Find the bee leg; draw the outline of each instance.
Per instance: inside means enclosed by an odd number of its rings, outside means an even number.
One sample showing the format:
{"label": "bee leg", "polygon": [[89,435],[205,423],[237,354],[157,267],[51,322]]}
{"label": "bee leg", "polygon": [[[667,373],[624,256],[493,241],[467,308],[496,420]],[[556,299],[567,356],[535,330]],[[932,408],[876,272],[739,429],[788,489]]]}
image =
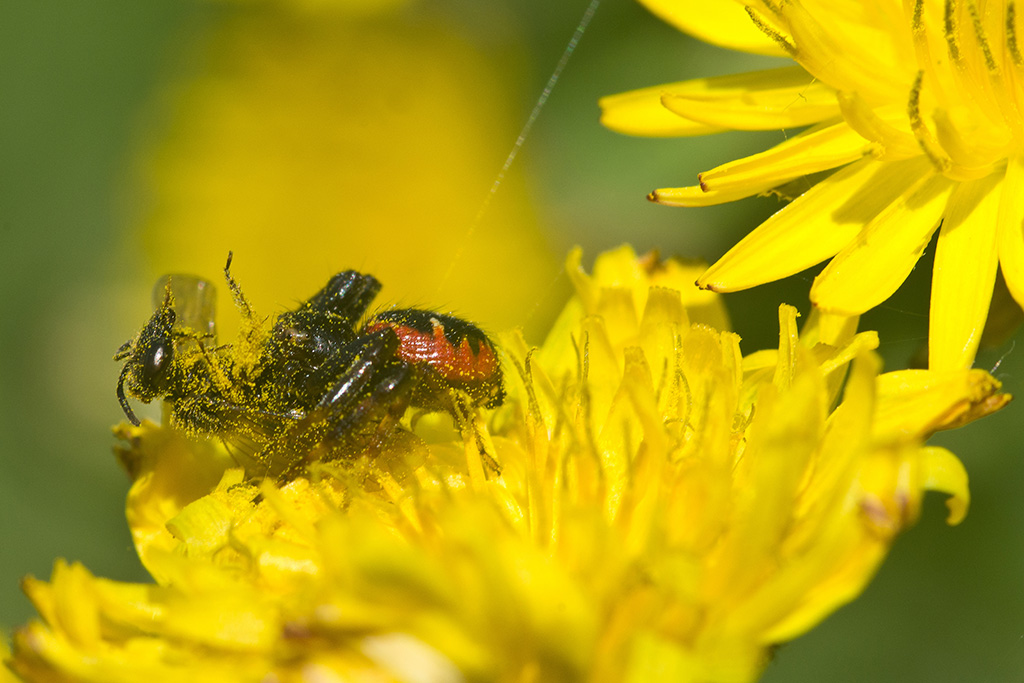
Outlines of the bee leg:
{"label": "bee leg", "polygon": [[379,330],[356,338],[359,349],[354,360],[348,369],[323,396],[316,410],[326,412],[328,425],[324,441],[363,447],[367,446],[367,436],[384,434],[391,429],[407,408],[413,391],[421,378],[417,368],[400,360],[397,355],[399,339],[391,330]]}
{"label": "bee leg", "polygon": [[350,270],[341,272],[333,276],[324,288],[308,300],[307,304],[311,309],[340,317],[349,327],[354,326],[365,312],[381,288],[380,282],[372,276]]}
{"label": "bee leg", "polygon": [[183,397],[174,401],[171,414],[171,426],[181,429],[194,436],[205,434],[215,434],[227,431],[228,419],[233,414],[242,412],[242,408],[214,395],[202,394],[200,395]]}
{"label": "bee leg", "polygon": [[410,397],[420,378],[418,367],[400,361],[397,355],[399,340],[391,329],[383,329],[356,338],[345,355],[349,360],[345,368],[311,411],[291,427],[267,449],[265,459],[272,475],[280,471],[283,478],[298,476],[305,465],[314,460],[327,460],[356,455],[381,443],[394,428],[408,406]]}
{"label": "bee leg", "polygon": [[378,372],[362,397],[354,399],[346,398],[346,404],[353,404],[343,409],[332,405],[333,418],[327,436],[328,440],[351,447],[364,448],[379,445],[394,428],[410,404],[411,393],[419,380],[417,367],[401,363],[397,363],[382,371]]}

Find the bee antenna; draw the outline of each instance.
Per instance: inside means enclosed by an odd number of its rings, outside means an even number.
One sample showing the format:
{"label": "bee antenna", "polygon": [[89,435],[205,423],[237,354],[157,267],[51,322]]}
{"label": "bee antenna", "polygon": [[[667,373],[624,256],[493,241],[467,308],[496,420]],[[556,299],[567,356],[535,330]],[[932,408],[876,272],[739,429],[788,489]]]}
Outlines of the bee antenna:
{"label": "bee antenna", "polygon": [[116,393],[120,404],[126,416],[134,426],[140,426],[140,421],[134,413],[127,400],[124,390],[124,386],[125,380],[130,368],[130,364],[126,363],[120,375]]}
{"label": "bee antenna", "polygon": [[240,309],[247,318],[254,318],[253,310],[251,305],[244,295],[239,285],[230,272],[230,268],[233,257],[233,252],[229,251],[226,263],[224,269],[224,274],[236,306]]}

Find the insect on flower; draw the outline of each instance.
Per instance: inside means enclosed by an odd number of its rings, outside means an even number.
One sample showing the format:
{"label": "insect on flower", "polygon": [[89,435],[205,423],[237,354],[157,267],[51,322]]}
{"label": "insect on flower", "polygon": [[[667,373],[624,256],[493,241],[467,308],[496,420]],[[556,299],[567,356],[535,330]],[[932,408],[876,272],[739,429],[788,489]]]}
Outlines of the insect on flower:
{"label": "insect on flower", "polygon": [[456,317],[418,309],[394,309],[374,315],[362,326],[358,325],[382,286],[374,277],[349,270],[334,275],[323,289],[297,307],[268,320],[257,316],[230,272],[231,254],[223,272],[243,322],[236,344],[217,345],[213,317],[213,284],[193,276],[168,276],[156,284],[157,309],[139,333],[120,348],[113,359],[125,362],[117,387],[118,400],[128,419],[137,426],[139,421],[127,399],[129,395],[145,403],[161,398],[168,403],[170,425],[191,435],[222,438],[238,459],[254,462],[249,473],[287,478],[297,476],[309,461],[335,459],[372,449],[397,430],[400,418],[410,406],[428,412],[445,411],[462,420],[469,409],[498,407],[505,399],[497,348],[478,326]]}

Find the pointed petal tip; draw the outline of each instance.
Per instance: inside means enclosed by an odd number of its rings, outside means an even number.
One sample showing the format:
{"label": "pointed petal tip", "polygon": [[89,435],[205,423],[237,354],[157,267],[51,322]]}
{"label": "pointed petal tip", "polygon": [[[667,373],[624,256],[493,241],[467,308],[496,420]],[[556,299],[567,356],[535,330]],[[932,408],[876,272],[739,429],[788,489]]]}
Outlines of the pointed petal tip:
{"label": "pointed petal tip", "polygon": [[815,285],[820,277],[820,273],[815,279],[812,285],[809,295],[811,305],[822,313],[825,314],[838,316],[851,317],[863,315],[872,306],[860,306],[854,305],[850,302],[846,302],[847,305],[837,305],[832,302],[829,297],[819,297],[819,292],[815,290]]}
{"label": "pointed petal tip", "polygon": [[710,268],[695,281],[695,284],[699,289],[716,293],[724,293],[730,291],[728,287],[724,283],[715,281],[709,281],[708,275],[712,273]]}
{"label": "pointed petal tip", "polygon": [[674,188],[663,188],[653,190],[647,194],[648,201],[660,205],[674,207],[684,207],[687,205],[680,202],[675,196]]}

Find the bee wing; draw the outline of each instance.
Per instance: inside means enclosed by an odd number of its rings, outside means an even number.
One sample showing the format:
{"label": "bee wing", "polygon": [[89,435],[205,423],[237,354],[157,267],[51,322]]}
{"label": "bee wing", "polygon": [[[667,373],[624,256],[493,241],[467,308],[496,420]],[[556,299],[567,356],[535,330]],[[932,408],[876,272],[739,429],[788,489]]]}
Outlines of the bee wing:
{"label": "bee wing", "polygon": [[213,336],[215,332],[216,288],[212,282],[197,276],[182,274],[170,274],[160,278],[155,285],[152,296],[155,309],[159,310],[165,303],[169,295],[176,318],[176,325],[194,330],[202,336]]}
{"label": "bee wing", "polygon": [[273,450],[273,446],[281,441],[283,436],[293,431],[304,416],[301,412],[277,413],[221,400],[215,402],[206,397],[207,409],[217,415],[218,425],[213,434],[221,440],[238,465],[244,468],[250,477],[277,476],[281,468],[273,463],[268,454]]}

